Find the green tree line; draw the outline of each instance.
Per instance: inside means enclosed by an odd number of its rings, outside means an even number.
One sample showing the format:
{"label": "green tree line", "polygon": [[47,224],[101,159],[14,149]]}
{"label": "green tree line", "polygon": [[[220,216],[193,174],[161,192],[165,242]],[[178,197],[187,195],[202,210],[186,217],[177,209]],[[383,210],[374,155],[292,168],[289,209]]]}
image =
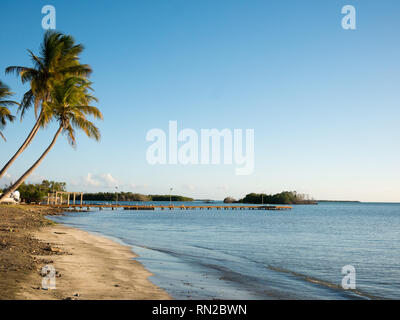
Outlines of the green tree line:
{"label": "green tree line", "polygon": [[[136,193],[128,192],[120,192],[116,193],[108,192],[100,192],[96,193],[85,193],[83,196],[83,200],[94,201],[116,201],[118,198],[118,201],[170,201],[170,195],[145,195]],[[171,195],[171,201],[192,201],[195,199],[191,198],[177,195]]]}

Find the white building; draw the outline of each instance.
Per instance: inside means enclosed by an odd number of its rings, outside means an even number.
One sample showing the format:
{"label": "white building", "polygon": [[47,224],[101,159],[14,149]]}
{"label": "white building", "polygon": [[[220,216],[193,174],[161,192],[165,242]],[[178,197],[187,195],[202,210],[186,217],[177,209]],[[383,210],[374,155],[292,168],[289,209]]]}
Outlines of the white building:
{"label": "white building", "polygon": [[2,202],[3,203],[15,204],[20,202],[20,195],[19,191],[14,191],[16,192],[11,193],[9,197],[5,198]]}

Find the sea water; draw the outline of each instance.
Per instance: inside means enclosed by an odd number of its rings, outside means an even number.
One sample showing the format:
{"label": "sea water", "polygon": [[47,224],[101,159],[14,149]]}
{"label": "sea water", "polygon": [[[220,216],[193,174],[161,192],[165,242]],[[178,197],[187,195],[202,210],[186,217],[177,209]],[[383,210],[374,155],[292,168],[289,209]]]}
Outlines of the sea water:
{"label": "sea water", "polygon": [[[316,205],[299,205],[288,211],[240,210],[170,210],[140,211],[95,209],[89,212],[67,213],[63,216],[51,217],[55,221],[107,236],[130,246],[140,256],[136,259],[155,275],[149,278],[152,282],[166,290],[173,298],[182,299],[400,299],[400,204],[327,202]],[[355,267],[356,289],[344,290],[342,286],[342,268],[348,265]],[[190,203],[184,205],[202,205],[202,203]],[[137,204],[130,201],[123,204]]]}

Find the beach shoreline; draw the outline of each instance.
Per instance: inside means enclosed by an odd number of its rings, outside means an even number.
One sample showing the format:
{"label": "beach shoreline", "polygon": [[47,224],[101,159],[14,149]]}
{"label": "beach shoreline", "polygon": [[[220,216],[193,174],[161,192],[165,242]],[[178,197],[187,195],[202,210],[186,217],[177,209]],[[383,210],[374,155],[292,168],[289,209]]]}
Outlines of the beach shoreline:
{"label": "beach shoreline", "polygon": [[[0,285],[1,293],[0,299],[57,300],[102,300],[109,299],[128,300],[165,300],[171,298],[166,292],[152,283],[149,278],[152,274],[139,262],[135,260],[136,256],[129,246],[125,246],[105,237],[92,234],[79,229],[54,223],[45,218],[46,215],[59,213],[59,211],[51,212],[32,206],[16,206],[10,207],[0,206],[0,213],[2,218],[0,235],[1,253]],[[43,289],[41,271],[44,266],[54,267],[55,275],[55,289]]]}

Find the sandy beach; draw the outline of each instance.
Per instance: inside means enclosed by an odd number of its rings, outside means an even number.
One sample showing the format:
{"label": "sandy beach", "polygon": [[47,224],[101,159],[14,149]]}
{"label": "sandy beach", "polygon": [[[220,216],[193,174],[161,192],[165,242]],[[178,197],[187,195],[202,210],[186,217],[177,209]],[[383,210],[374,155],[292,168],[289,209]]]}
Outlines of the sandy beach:
{"label": "sandy beach", "polygon": [[[2,292],[1,299],[135,299],[170,299],[171,297],[163,290],[154,285],[148,278],[151,274],[138,261],[134,260],[135,256],[130,247],[121,245],[109,239],[91,234],[81,230],[47,222],[42,212],[38,213],[32,208],[8,208],[0,207],[1,219],[1,251],[0,288]],[[48,290],[42,289],[42,278],[41,271],[44,265],[54,266],[56,273],[55,278],[57,288]],[[36,219],[32,225],[22,224],[31,219]],[[43,224],[38,229],[36,224]],[[23,248],[24,244],[29,247]]]}

